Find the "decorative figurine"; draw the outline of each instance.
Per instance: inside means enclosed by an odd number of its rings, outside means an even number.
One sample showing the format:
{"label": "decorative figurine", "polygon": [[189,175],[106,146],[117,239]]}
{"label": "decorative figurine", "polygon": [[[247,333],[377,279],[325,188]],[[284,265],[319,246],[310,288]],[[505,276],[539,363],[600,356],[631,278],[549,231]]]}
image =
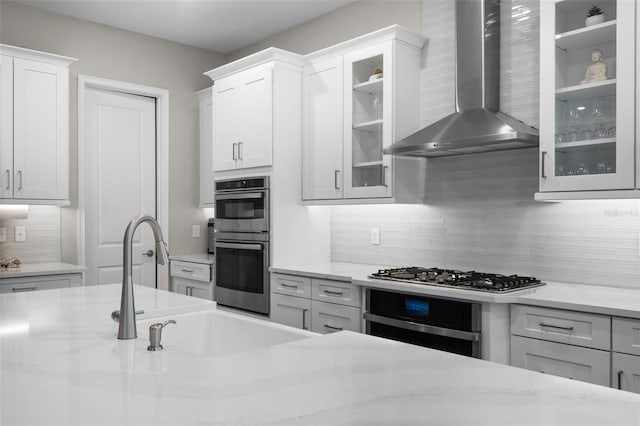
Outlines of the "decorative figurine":
{"label": "decorative figurine", "polygon": [[368,81],[373,81],[379,79],[383,77],[383,73],[381,69],[376,68],[373,72],[371,76],[369,77]]}
{"label": "decorative figurine", "polygon": [[587,17],[585,21],[585,26],[590,26],[595,25],[601,23],[605,21],[605,17],[601,9],[596,5],[592,5],[589,9],[587,13]]}
{"label": "decorative figurine", "polygon": [[602,53],[599,49],[592,50],[592,63],[587,69],[585,75],[585,79],[579,83],[583,84],[600,81],[607,79],[607,71],[605,63],[602,60]]}

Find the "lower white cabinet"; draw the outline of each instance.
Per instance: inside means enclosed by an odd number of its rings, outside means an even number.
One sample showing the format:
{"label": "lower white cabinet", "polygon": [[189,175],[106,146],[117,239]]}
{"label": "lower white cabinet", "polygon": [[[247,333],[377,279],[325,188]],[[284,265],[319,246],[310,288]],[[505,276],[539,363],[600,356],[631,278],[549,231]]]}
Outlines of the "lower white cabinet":
{"label": "lower white cabinet", "polygon": [[274,273],[272,277],[272,289],[270,307],[270,318],[274,322],[312,331],[323,334],[345,330],[361,332],[361,300],[359,288],[350,282],[319,279],[302,276]]}
{"label": "lower white cabinet", "polygon": [[213,300],[213,289],[211,264],[172,260],[170,262],[170,291],[178,293],[201,298],[209,300]]}
{"label": "lower white cabinet", "polygon": [[13,278],[3,278],[0,282],[0,293],[16,293],[52,289],[65,288],[81,286],[83,281],[81,273],[73,274],[62,274]]}
{"label": "lower white cabinet", "polygon": [[593,349],[536,339],[511,335],[511,365],[526,369],[605,386],[609,386],[610,378],[610,351]]}
{"label": "lower white cabinet", "polygon": [[640,394],[640,320],[626,318],[614,317],[612,323],[612,358],[611,381],[612,387]]}

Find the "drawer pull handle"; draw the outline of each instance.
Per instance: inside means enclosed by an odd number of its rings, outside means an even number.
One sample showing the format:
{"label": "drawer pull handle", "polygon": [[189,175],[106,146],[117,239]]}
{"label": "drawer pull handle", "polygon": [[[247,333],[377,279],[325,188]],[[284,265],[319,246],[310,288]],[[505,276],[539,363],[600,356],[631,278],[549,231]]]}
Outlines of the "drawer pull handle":
{"label": "drawer pull handle", "polygon": [[192,273],[194,272],[193,270],[185,269],[181,269],[182,272],[188,273]]}
{"label": "drawer pull handle", "polygon": [[341,296],[343,295],[343,292],[339,292],[327,290],[323,290],[323,292],[330,295]]}
{"label": "drawer pull handle", "polygon": [[285,288],[296,289],[299,287],[296,285],[289,285],[282,283],[281,282],[281,286]]}
{"label": "drawer pull handle", "polygon": [[302,328],[303,330],[307,330],[306,321],[306,311],[307,313],[308,309],[302,309]]}
{"label": "drawer pull handle", "polygon": [[326,324],[324,324],[323,327],[324,327],[331,330],[337,331],[341,331],[344,329],[340,327],[336,327]]}
{"label": "drawer pull handle", "polygon": [[25,287],[21,288],[12,288],[12,291],[15,292],[23,292],[34,291],[38,288],[36,287]]}
{"label": "drawer pull handle", "polygon": [[623,370],[619,370],[617,373],[617,389],[622,390],[622,380]]}
{"label": "drawer pull handle", "polygon": [[575,327],[571,326],[569,327],[559,326],[543,323],[542,322],[538,324],[541,327],[553,328],[558,329],[569,331],[573,331]]}
{"label": "drawer pull handle", "polygon": [[11,180],[11,176],[10,169],[8,169],[6,170],[7,178],[7,184],[6,189],[7,191],[10,190]]}

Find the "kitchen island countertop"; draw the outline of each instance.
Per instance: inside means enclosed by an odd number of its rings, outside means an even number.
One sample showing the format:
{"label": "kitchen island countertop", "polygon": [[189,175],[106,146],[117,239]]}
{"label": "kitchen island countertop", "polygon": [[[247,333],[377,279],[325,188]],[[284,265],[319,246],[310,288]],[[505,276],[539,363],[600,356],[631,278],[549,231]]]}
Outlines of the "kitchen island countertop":
{"label": "kitchen island countertop", "polygon": [[[121,425],[258,424],[300,425],[309,424],[429,424],[598,425],[603,424],[640,425],[640,396],[608,388],[346,331],[329,335],[299,336],[288,342],[236,353],[213,356],[196,355],[174,345],[169,331],[163,339],[164,351],[148,352],[143,338],[126,341],[117,341],[115,323],[103,318],[119,298],[118,285],[103,291],[98,287],[73,288],[0,296],[0,346],[1,424],[63,425],[115,424]],[[186,297],[172,293],[136,287],[136,301],[153,300],[155,291],[165,303],[163,309],[184,308]],[[253,321],[253,334],[275,326],[240,317],[225,319],[239,323]],[[58,301],[49,313],[43,303],[45,299]],[[232,344],[211,336],[210,345]],[[227,316],[231,314],[210,311],[197,314]]]}

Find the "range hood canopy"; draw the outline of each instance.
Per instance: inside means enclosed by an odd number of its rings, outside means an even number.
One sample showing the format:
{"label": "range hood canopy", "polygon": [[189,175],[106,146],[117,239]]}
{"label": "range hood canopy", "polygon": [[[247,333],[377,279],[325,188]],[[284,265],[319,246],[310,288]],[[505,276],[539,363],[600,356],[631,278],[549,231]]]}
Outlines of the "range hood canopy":
{"label": "range hood canopy", "polygon": [[457,0],[455,5],[456,25],[456,112],[428,126],[384,149],[384,153],[411,156],[433,157],[492,151],[524,148],[537,146],[539,141],[538,130],[510,116],[499,111],[500,61],[500,2],[496,0]]}

